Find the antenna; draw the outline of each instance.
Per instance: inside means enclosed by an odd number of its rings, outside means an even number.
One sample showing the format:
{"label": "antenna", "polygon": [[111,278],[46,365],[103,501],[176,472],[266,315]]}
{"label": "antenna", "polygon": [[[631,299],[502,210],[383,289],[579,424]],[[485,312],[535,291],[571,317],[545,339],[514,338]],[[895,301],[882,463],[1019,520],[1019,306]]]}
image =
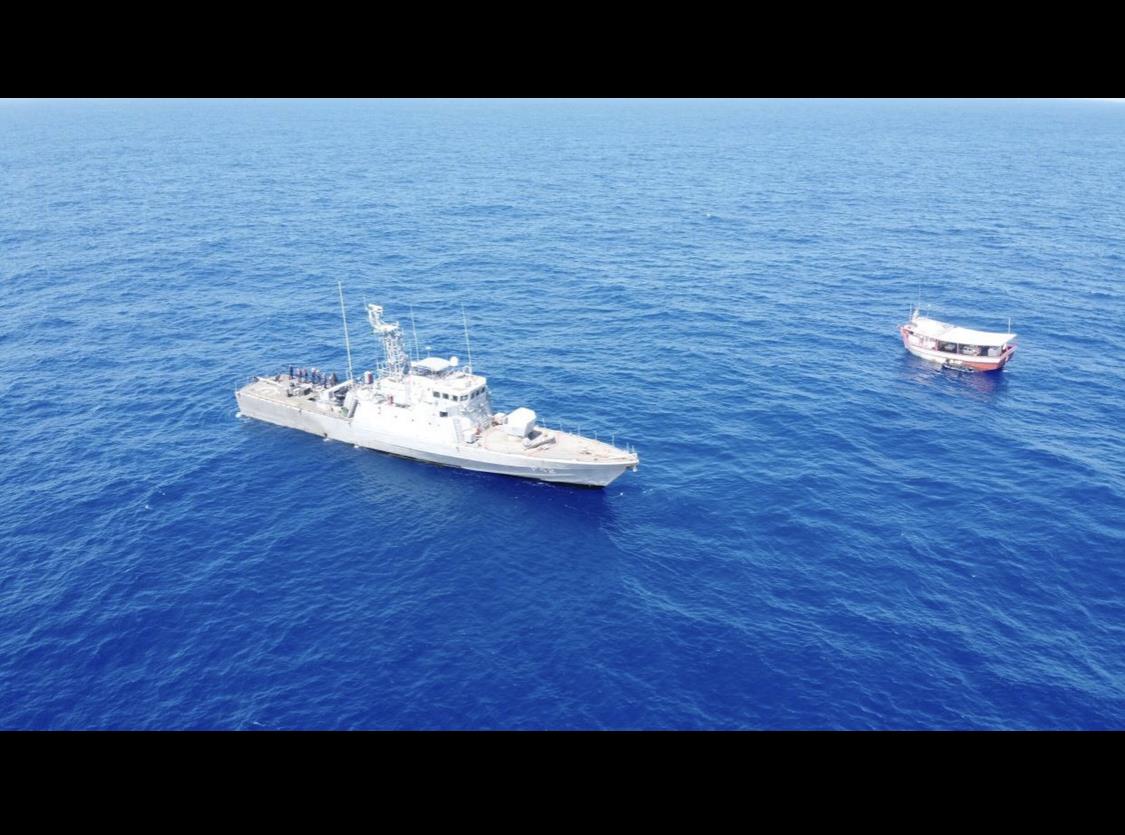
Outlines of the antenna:
{"label": "antenna", "polygon": [[469,331],[467,325],[467,319],[463,303],[461,305],[466,341],[468,360],[468,365],[467,367],[470,374],[473,373],[473,367],[470,341],[469,336]]}
{"label": "antenna", "polygon": [[411,304],[410,309],[415,356],[421,357],[419,352],[417,335],[414,316],[413,307]]}
{"label": "antenna", "polygon": [[346,317],[346,312],[342,292],[342,284],[338,279],[338,288],[344,331],[348,363],[348,377],[349,381],[354,383],[354,378],[350,348],[350,342]]}

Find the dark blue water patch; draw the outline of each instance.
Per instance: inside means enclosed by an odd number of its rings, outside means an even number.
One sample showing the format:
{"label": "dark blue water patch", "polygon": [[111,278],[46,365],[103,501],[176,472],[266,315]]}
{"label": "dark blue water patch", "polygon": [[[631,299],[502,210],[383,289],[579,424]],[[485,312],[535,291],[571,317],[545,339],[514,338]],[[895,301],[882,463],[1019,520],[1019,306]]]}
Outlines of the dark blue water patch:
{"label": "dark blue water patch", "polygon": [[[904,102],[273,102],[14,103],[0,106],[0,163],[8,185],[0,205],[0,275],[11,290],[0,336],[7,438],[0,474],[5,502],[0,551],[0,727],[24,728],[1116,728],[1125,720],[1123,381],[1112,328],[1125,315],[1115,285],[1121,234],[1125,109],[1089,103]],[[299,364],[345,370],[336,281],[344,282],[357,369],[380,359],[360,304],[378,302],[439,353],[466,356],[460,307],[469,318],[476,369],[488,374],[497,409],[533,406],[547,423],[636,444],[642,465],[603,491],[576,490],[419,464],[236,417],[233,390],[251,375]],[[1002,374],[958,374],[906,355],[896,329],[918,297],[939,318],[999,331],[1011,316],[1022,347]]]}

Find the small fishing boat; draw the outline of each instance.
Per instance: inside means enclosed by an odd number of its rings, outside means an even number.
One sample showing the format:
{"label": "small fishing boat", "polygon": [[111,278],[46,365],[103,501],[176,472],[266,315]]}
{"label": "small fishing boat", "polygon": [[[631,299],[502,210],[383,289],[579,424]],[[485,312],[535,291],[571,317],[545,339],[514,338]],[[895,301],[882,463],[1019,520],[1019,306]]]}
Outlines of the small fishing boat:
{"label": "small fishing boat", "polygon": [[943,366],[965,371],[998,371],[1006,365],[1016,350],[1016,333],[982,331],[965,328],[921,316],[919,308],[914,308],[910,320],[899,328],[904,346],[909,352],[923,359],[939,363]]}

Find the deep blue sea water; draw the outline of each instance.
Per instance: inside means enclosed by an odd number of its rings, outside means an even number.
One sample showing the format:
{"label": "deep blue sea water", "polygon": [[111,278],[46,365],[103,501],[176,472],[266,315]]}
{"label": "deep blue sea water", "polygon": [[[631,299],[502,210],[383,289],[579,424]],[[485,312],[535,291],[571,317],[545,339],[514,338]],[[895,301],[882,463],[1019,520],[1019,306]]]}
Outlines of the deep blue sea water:
{"label": "deep blue sea water", "polygon": [[[0,474],[0,728],[1125,728],[1125,371],[1119,337],[1125,321],[1125,105],[1087,102],[0,102],[0,358],[4,432]],[[413,304],[421,343],[464,356],[460,304],[469,314],[476,368],[489,376],[497,409],[529,405],[550,423],[635,443],[642,466],[600,492],[415,464],[238,417],[232,391],[250,375],[295,363],[345,370],[335,281],[349,298],[356,366],[372,368],[378,347],[361,319],[364,296],[406,322]],[[934,317],[1022,335],[1014,362],[998,376],[944,372],[906,355],[895,331],[919,293]]]}

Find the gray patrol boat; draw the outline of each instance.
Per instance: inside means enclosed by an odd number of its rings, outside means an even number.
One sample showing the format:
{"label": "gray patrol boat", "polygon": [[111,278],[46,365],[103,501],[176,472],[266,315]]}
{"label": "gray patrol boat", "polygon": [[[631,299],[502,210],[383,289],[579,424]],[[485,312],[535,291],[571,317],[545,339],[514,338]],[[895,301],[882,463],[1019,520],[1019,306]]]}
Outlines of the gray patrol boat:
{"label": "gray patrol boat", "polygon": [[634,449],[539,425],[536,413],[525,406],[506,413],[493,411],[487,378],[473,373],[470,349],[468,366],[461,366],[457,357],[409,359],[399,323],[383,321],[383,307],[367,303],[367,318],[382,345],[384,361],[357,381],[354,377],[341,287],[340,298],[348,356],[348,379],[342,381],[314,370],[290,367],[289,373],[257,377],[235,393],[241,415],[374,450],[441,465],[573,485],[605,487],[627,470],[636,470],[639,459]]}

